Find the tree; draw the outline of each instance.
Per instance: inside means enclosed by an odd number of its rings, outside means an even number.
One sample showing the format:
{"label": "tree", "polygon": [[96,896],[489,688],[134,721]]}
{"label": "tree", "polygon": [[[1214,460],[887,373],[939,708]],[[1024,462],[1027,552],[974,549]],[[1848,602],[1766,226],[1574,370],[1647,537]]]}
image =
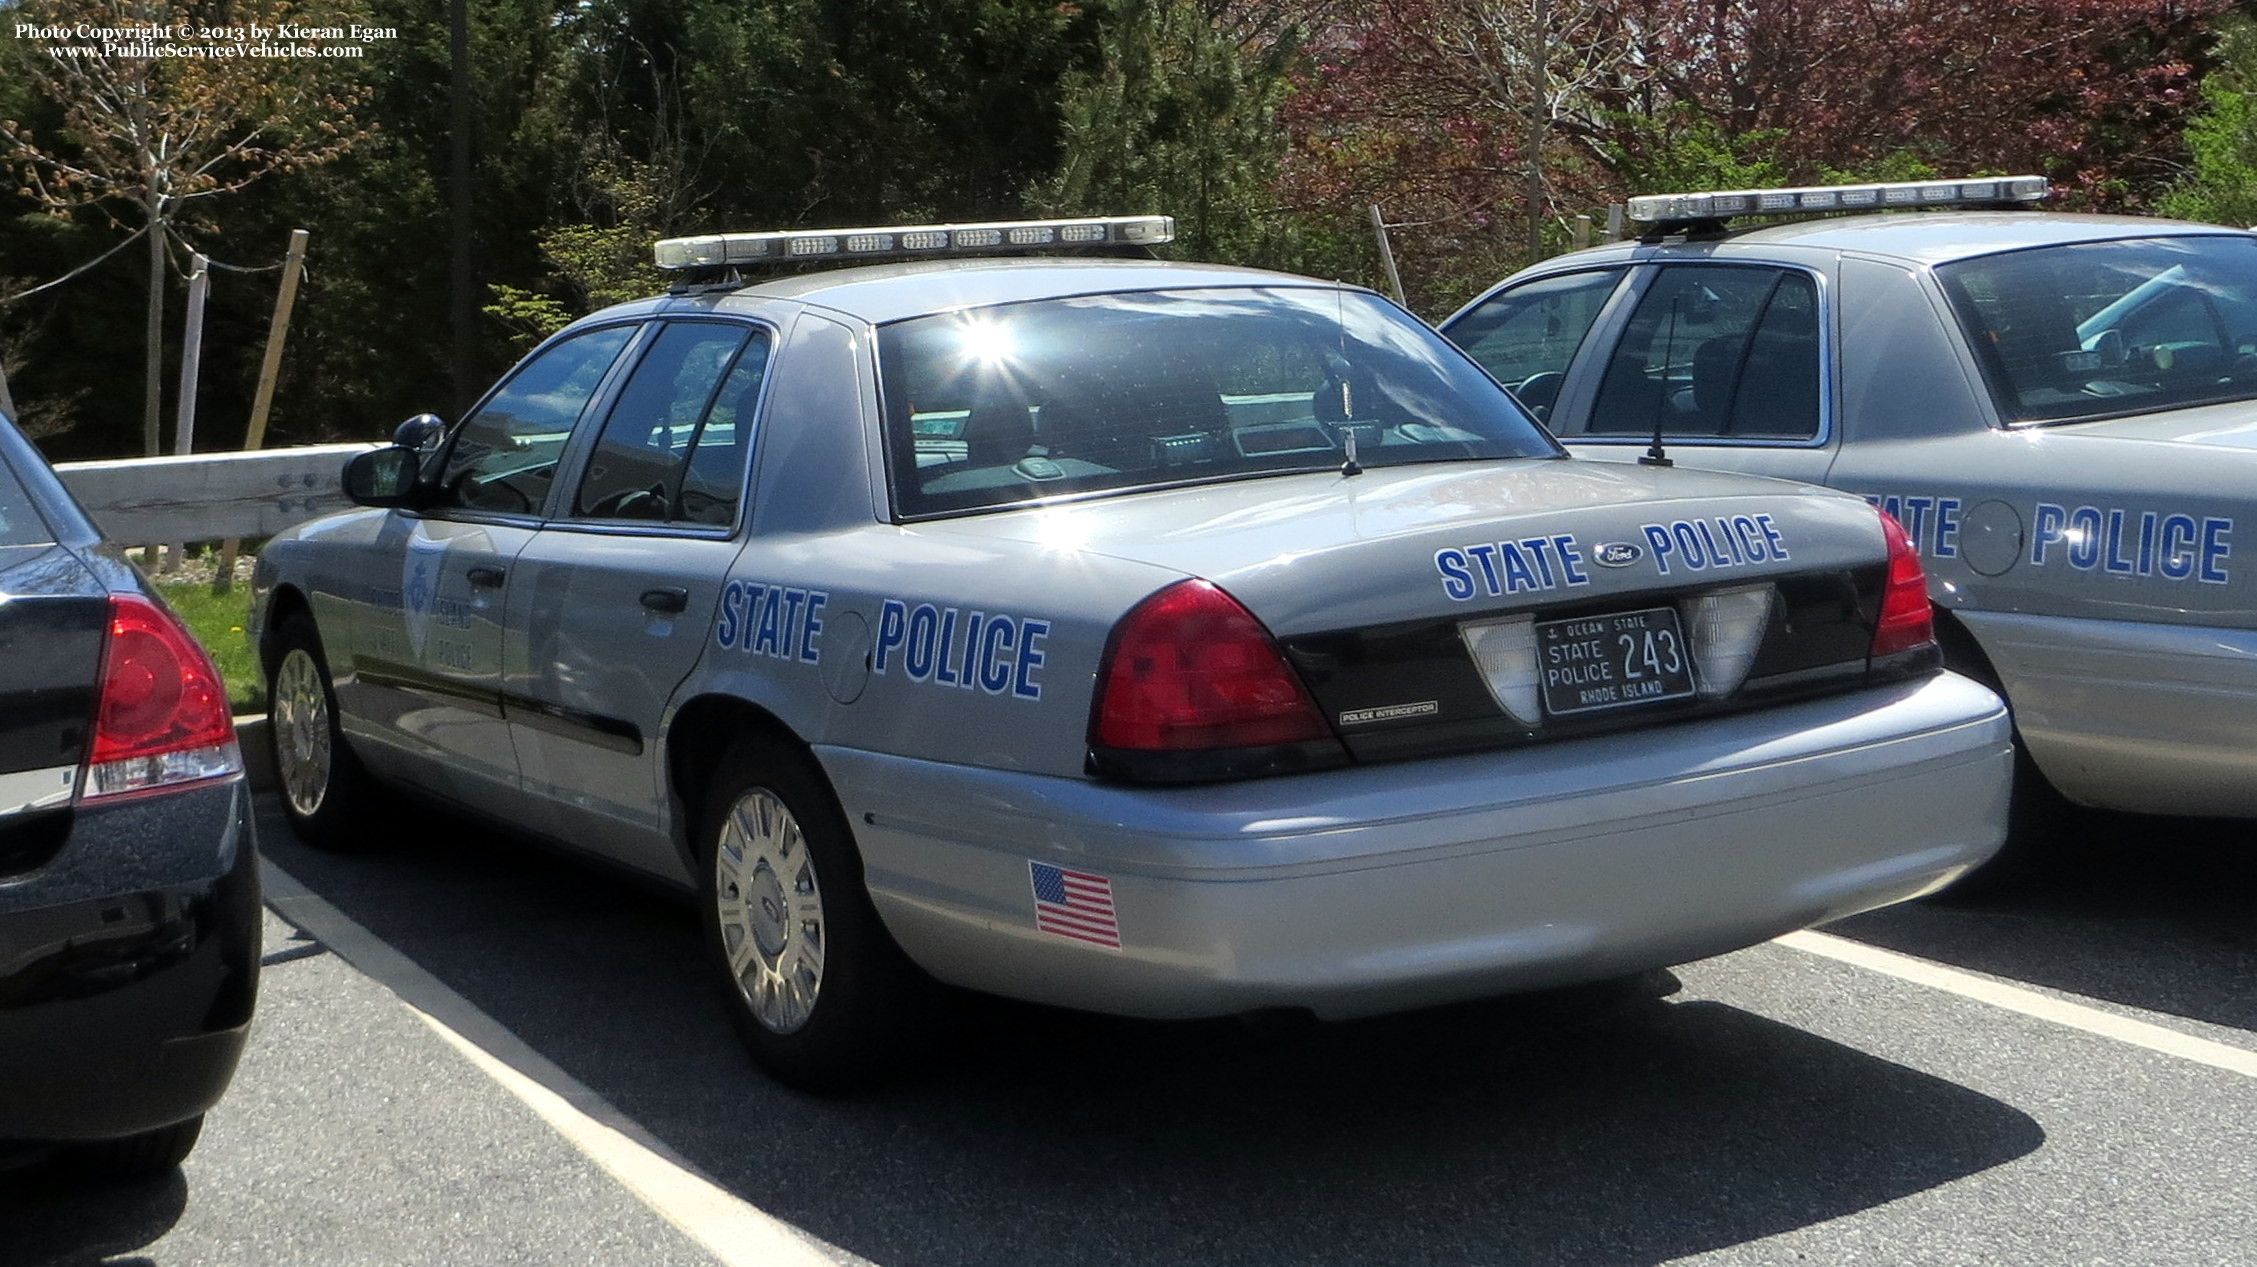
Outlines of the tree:
{"label": "tree", "polygon": [[1537,251],[1564,245],[1566,218],[1634,193],[1984,170],[2039,171],[2092,206],[2139,207],[2168,180],[2205,56],[2205,31],[2229,0],[1349,0],[1312,40],[1313,66],[1284,111],[1293,146],[1282,187],[1296,207],[1343,222],[1377,202],[1410,230],[1398,239],[1417,307],[1443,309]]}
{"label": "tree", "polygon": [[2240,16],[2221,27],[2217,48],[2218,67],[2200,86],[2204,111],[2190,122],[2184,137],[2191,161],[2189,168],[2160,201],[2160,210],[2173,217],[2241,226],[2257,225],[2257,21]]}
{"label": "tree", "polygon": [[1279,264],[1289,252],[1272,190],[1284,148],[1276,117],[1299,59],[1309,5],[1247,0],[1127,0],[1105,14],[1093,65],[1069,75],[1062,88],[1063,141],[1055,168],[1032,188],[1029,201],[1048,214],[1162,213],[1176,215],[1183,248],[1202,257]]}
{"label": "tree", "polygon": [[[149,284],[145,331],[144,452],[157,453],[162,396],[162,321],[168,246],[190,209],[276,171],[326,162],[360,138],[351,110],[362,94],[355,86],[325,87],[320,59],[249,56],[260,40],[249,28],[347,26],[350,10],[339,0],[21,0],[10,13],[15,27],[181,33],[73,44],[36,37],[13,41],[11,64],[35,90],[60,104],[63,115],[55,136],[43,136],[14,120],[0,120],[0,139],[24,176],[24,193],[52,214],[67,215],[91,205],[147,237]],[[237,56],[158,56],[150,50],[155,43],[233,48]],[[242,38],[185,36],[214,28],[234,29]]]}

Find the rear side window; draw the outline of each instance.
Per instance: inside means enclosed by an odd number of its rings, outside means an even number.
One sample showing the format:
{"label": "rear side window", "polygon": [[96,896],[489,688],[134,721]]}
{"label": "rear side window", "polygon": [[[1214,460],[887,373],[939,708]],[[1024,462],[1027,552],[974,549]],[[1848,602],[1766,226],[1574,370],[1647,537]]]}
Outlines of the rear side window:
{"label": "rear side window", "polygon": [[1056,496],[1341,467],[1350,452],[1366,468],[1427,461],[1560,456],[1560,449],[1511,398],[1431,329],[1372,295],[1317,287],[1249,287],[1094,295],[993,306],[897,322],[880,329],[878,343],[890,461],[897,509],[910,516],[1010,505]]}
{"label": "rear side window", "polygon": [[32,502],[29,494],[5,462],[0,462],[0,547],[51,543],[55,537]]}
{"label": "rear side window", "polygon": [[1940,266],[1936,271],[2006,422],[2055,422],[2257,398],[2257,240],[2239,234],[2081,243],[1972,259]]}
{"label": "rear side window", "polygon": [[1664,436],[1797,440],[1815,439],[1820,429],[1819,315],[1815,282],[1801,271],[1744,266],[1688,265],[1664,268],[1640,300],[1606,367],[1588,429],[1592,436],[1650,436],[1658,428]]}
{"label": "rear side window", "polygon": [[577,518],[727,525],[734,520],[743,481],[754,412],[766,362],[766,335],[736,324],[676,321],[663,329],[633,370],[603,426],[570,512]]}
{"label": "rear side window", "polygon": [[1612,269],[1547,277],[1492,297],[1451,323],[1445,333],[1540,418],[1547,419],[1568,366],[1625,272]]}

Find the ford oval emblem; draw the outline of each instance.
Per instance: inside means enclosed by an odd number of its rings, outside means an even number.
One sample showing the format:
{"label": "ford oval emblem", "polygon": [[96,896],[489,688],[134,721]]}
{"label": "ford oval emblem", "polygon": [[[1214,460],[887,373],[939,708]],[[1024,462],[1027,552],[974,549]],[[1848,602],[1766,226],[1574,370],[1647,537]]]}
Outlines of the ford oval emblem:
{"label": "ford oval emblem", "polygon": [[1597,564],[1610,568],[1628,566],[1642,557],[1644,552],[1639,545],[1629,542],[1611,542],[1598,545],[1593,552],[1593,559]]}

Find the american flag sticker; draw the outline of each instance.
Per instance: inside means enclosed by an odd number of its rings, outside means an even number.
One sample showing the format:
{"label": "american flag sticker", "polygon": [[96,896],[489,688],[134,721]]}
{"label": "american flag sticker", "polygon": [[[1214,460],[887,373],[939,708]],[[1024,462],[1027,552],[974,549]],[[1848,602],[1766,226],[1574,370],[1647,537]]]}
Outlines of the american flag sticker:
{"label": "american flag sticker", "polygon": [[1110,879],[1105,877],[1061,868],[1030,860],[1029,865],[1037,929],[1045,932],[1118,950],[1121,945]]}

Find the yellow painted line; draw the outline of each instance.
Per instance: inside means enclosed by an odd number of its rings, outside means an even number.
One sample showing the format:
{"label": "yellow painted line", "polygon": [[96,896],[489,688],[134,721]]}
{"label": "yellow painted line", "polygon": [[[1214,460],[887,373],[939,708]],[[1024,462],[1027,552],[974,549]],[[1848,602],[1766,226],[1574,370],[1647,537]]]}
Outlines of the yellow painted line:
{"label": "yellow painted line", "polygon": [[690,1237],[725,1267],[867,1264],[866,1260],[825,1242],[760,1209],[702,1175],[644,1129],[401,952],[387,944],[270,862],[262,860],[262,880],[268,905],[359,972],[387,988],[426,1025],[658,1215]]}
{"label": "yellow painted line", "polygon": [[1908,955],[1821,932],[1803,930],[1776,939],[1779,944],[2089,1034],[2248,1077],[2257,1078],[2257,1051],[2222,1043]]}

